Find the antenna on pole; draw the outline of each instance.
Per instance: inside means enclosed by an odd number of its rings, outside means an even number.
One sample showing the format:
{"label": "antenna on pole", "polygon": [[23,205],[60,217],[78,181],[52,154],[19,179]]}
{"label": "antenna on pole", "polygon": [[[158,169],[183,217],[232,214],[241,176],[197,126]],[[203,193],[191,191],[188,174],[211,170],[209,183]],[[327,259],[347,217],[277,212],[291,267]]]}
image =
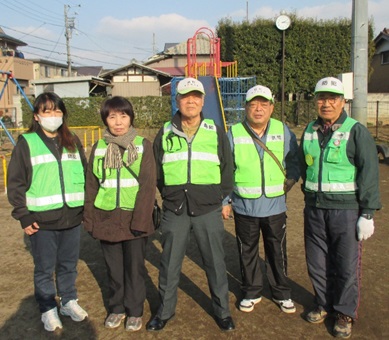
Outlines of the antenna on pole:
{"label": "antenna on pole", "polygon": [[[67,54],[68,76],[69,77],[71,77],[72,69],[71,62],[70,41],[70,40],[72,36],[72,30],[75,29],[75,17],[68,17],[68,10],[69,10],[71,6],[69,5],[64,5],[64,9],[65,29],[66,44]],[[77,5],[76,7],[81,7],[81,5]]]}

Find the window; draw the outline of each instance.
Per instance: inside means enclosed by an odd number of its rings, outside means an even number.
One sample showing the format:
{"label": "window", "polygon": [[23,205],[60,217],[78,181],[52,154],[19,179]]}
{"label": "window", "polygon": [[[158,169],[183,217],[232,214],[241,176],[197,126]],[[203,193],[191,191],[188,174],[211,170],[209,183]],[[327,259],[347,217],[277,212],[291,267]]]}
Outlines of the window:
{"label": "window", "polygon": [[50,77],[50,67],[46,66],[44,68],[45,73],[45,77],[48,78]]}
{"label": "window", "polygon": [[383,52],[382,53],[382,64],[389,64],[389,51],[385,51]]}

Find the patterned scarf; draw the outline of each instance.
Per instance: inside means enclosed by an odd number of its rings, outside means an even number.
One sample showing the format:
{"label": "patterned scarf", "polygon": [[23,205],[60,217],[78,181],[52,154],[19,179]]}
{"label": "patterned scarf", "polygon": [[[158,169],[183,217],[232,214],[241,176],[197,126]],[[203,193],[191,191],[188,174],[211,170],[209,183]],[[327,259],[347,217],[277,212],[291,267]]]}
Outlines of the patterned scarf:
{"label": "patterned scarf", "polygon": [[[127,167],[134,163],[137,159],[138,155],[136,147],[134,143],[134,139],[136,136],[136,131],[131,125],[129,131],[125,135],[119,136],[115,136],[111,134],[108,128],[104,132],[103,138],[108,145],[106,152],[104,164],[105,169],[109,168],[118,169],[123,167],[123,162]],[[128,152],[128,156],[127,160],[123,160],[119,147],[125,148]]]}

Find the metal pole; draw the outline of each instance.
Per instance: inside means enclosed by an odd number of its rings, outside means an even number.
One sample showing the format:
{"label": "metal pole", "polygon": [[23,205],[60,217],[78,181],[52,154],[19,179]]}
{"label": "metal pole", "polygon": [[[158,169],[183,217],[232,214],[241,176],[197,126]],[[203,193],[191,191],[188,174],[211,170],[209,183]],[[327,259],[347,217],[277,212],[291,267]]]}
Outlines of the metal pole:
{"label": "metal pole", "polygon": [[70,31],[68,18],[67,13],[68,5],[64,5],[64,9],[65,25],[65,33],[66,41],[67,57],[68,73],[68,77],[71,77],[72,68],[71,66],[71,62],[70,43]]}
{"label": "metal pole", "polygon": [[285,99],[285,83],[284,85],[285,79],[285,30],[283,30],[282,33],[282,72],[281,91],[281,120],[283,123],[284,119]]}
{"label": "metal pole", "polygon": [[368,0],[353,0],[352,13],[352,45],[351,62],[354,80],[354,90],[353,99],[351,107],[351,115],[362,124],[366,126],[367,124],[367,90],[368,68]]}

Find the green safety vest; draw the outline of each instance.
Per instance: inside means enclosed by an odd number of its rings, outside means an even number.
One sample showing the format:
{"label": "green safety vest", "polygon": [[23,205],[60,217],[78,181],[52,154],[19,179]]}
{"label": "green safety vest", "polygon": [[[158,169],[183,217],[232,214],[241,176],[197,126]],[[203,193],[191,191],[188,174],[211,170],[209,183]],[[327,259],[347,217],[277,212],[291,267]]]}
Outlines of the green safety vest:
{"label": "green safety vest", "polygon": [[[103,168],[105,156],[108,144],[101,138],[97,143],[94,155],[93,168],[94,175],[98,178],[100,185],[94,204],[98,208],[106,211],[110,211],[116,208],[120,208],[124,210],[133,210],[135,205],[136,197],[139,190],[139,185],[138,181],[125,166],[124,166],[119,169],[105,169]],[[130,165],[131,170],[139,177],[140,167],[143,154],[143,138],[139,136],[135,136],[134,143],[137,149],[138,157],[134,163]],[[127,149],[123,155],[123,159],[126,159],[128,152]]]}
{"label": "green safety vest", "polygon": [[353,193],[357,190],[356,179],[356,167],[349,161],[346,150],[351,128],[358,122],[348,116],[339,129],[334,131],[331,138],[323,150],[320,148],[317,131],[313,129],[314,121],[309,124],[304,134],[303,149],[307,166],[306,174],[305,189],[308,191],[319,192],[317,191],[336,193]]}
{"label": "green safety vest", "polygon": [[[267,197],[271,198],[284,195],[284,184],[285,176],[277,164],[269,154],[265,150],[263,156],[263,163],[262,163],[255,143],[252,138],[241,123],[239,123],[231,127],[234,146],[234,159],[236,168],[234,175],[234,192],[241,197],[252,199],[259,198],[263,194]],[[277,120],[270,119],[269,127],[266,140],[266,145],[274,154],[281,164],[283,164],[284,152],[284,128],[283,123]]]}
{"label": "green safety vest", "polygon": [[32,168],[32,176],[31,185],[26,194],[26,203],[29,210],[38,212],[62,208],[65,202],[70,207],[78,207],[84,205],[84,198],[85,176],[81,158],[78,150],[71,152],[64,148],[60,163],[56,158],[35,131],[34,133],[27,133],[22,135],[27,142],[30,152]]}
{"label": "green safety vest", "polygon": [[201,185],[216,184],[221,184],[221,178],[220,161],[218,155],[218,139],[216,126],[213,120],[208,119],[204,119],[201,123],[191,143],[188,144],[186,138],[176,135],[172,130],[172,126],[170,122],[165,123],[162,139],[162,146],[164,153],[162,163],[165,184],[169,186],[189,183]]}

